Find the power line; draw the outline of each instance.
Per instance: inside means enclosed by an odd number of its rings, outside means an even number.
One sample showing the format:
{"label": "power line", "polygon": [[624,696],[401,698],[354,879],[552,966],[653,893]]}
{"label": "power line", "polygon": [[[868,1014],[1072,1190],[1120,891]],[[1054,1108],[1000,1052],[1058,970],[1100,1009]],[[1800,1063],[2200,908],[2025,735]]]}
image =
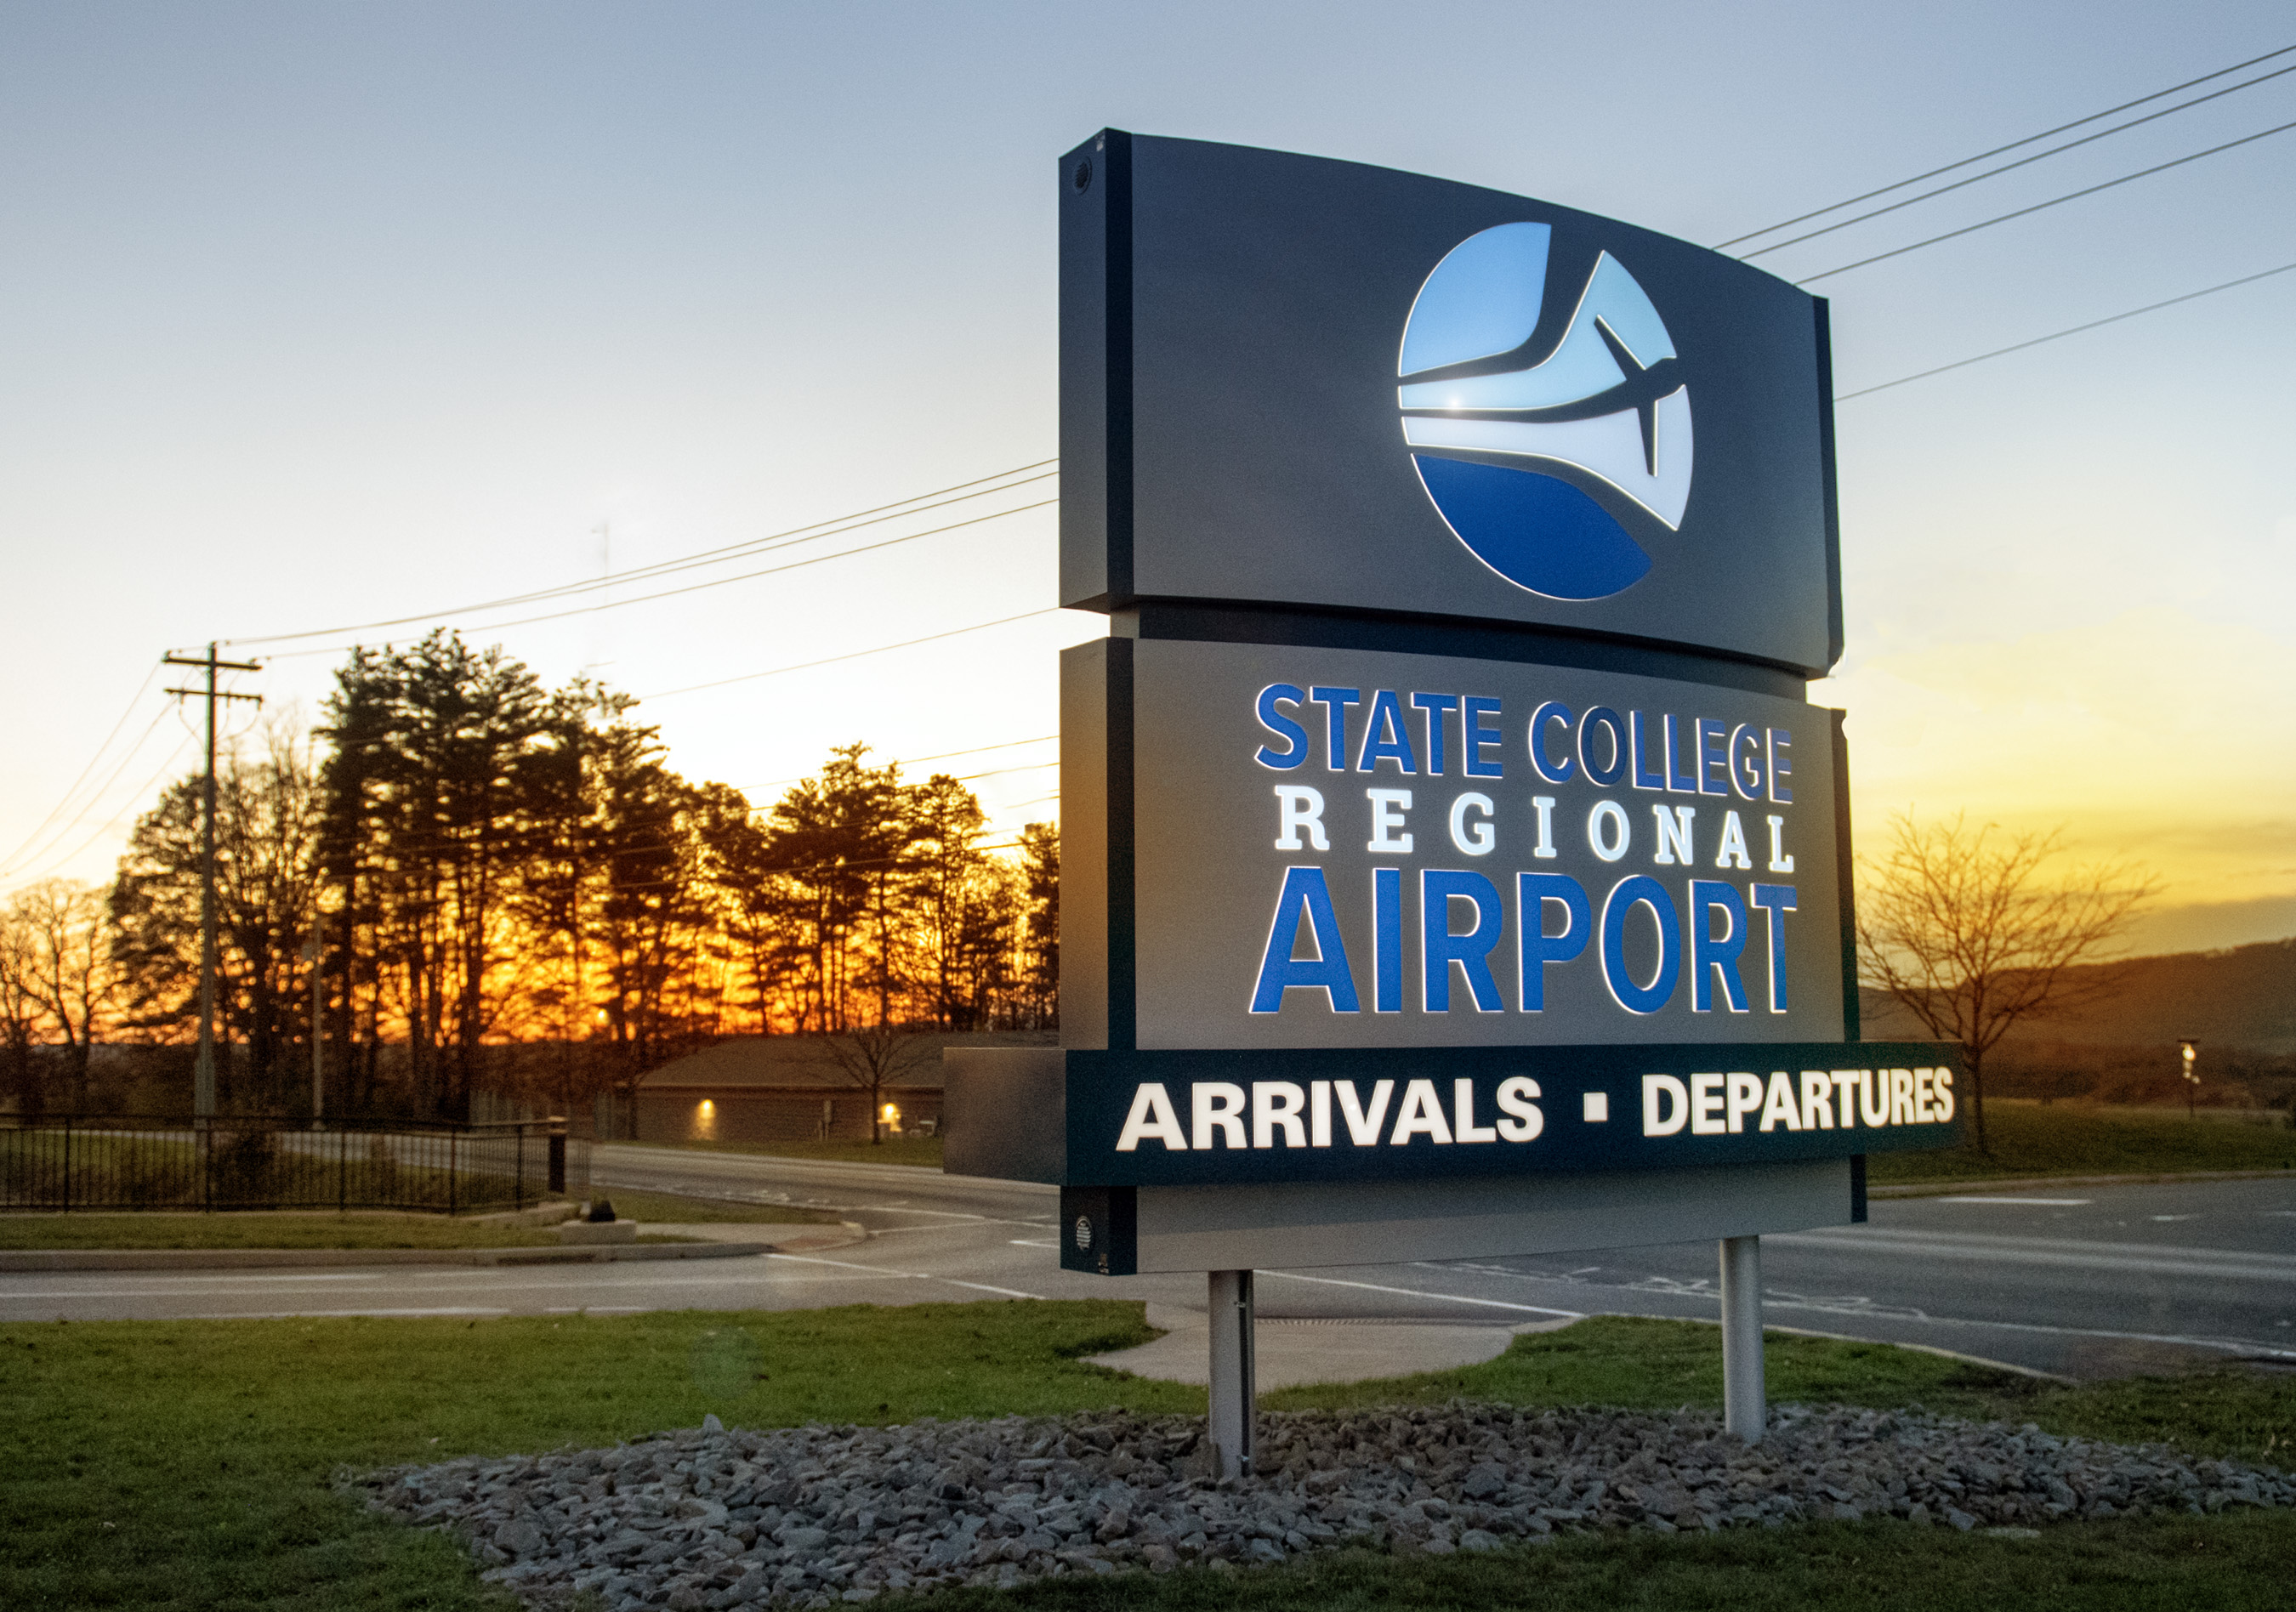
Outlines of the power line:
{"label": "power line", "polygon": [[1793,283],[1800,287],[1845,272],[1895,258],[2098,192],[2296,128],[2295,120],[2067,193],[1974,224],[1797,280]]}
{"label": "power line", "polygon": [[[445,610],[337,627],[223,641],[234,646],[256,645],[384,629],[565,597],[723,561],[782,546],[818,540],[1047,479],[1057,471],[1024,475],[1057,461],[1044,460],[909,498],[713,550],[708,550],[619,573]],[[985,487],[989,482],[1003,482],[1001,487]]]}
{"label": "power line", "polygon": [[1021,614],[873,648],[657,692],[638,697],[641,700],[658,700],[833,664],[964,634],[1035,618],[1059,613],[1059,607],[1048,607]]}
{"label": "power line", "polygon": [[[844,559],[968,528],[1009,516],[1054,505],[1058,499],[1047,499],[898,537],[742,574],[643,595],[504,621],[484,624],[480,630],[491,633],[508,628],[572,618],[675,597]],[[273,655],[274,660],[305,655],[340,653],[345,645],[324,649]]]}
{"label": "power line", "polygon": [[[1012,748],[1056,740],[1060,735],[1056,732],[1030,738],[922,756],[894,758],[891,765],[898,766],[913,766],[920,763],[961,756],[984,754]],[[740,792],[746,797],[756,791],[805,781],[813,774],[800,774],[742,788]]]}
{"label": "power line", "polygon": [[111,729],[50,813],[0,864],[0,873],[15,865],[24,858],[27,852],[70,805],[80,787],[97,766],[113,741],[126,725],[159,670],[159,663],[155,661]]}
{"label": "power line", "polygon": [[184,746],[190,743],[194,736],[187,732],[176,743],[160,765],[144,782],[128,796],[126,802],[112,818],[67,855],[58,859],[56,866],[67,865],[112,832],[127,815],[172,767]]}
{"label": "power line", "polygon": [[2177,305],[2296,270],[2296,262],[2292,262],[2197,290],[2089,322],[1998,349],[1834,397],[1837,403],[1946,372]]}
{"label": "power line", "polygon": [[2295,52],[2296,45],[2281,48],[2134,100],[1889,184],[1716,244],[1715,250],[1720,250],[1941,176],[2103,119]]}
{"label": "power line", "polygon": [[131,747],[127,749],[70,819],[34,846],[29,840],[0,872],[0,876],[12,878],[19,875],[23,866],[43,858],[95,812],[116,781],[133,762],[173,708],[163,706]]}
{"label": "power line", "polygon": [[1820,237],[2013,171],[2137,127],[2296,71],[2296,66],[2290,66],[2166,109],[1997,168],[1742,254],[1745,261]]}

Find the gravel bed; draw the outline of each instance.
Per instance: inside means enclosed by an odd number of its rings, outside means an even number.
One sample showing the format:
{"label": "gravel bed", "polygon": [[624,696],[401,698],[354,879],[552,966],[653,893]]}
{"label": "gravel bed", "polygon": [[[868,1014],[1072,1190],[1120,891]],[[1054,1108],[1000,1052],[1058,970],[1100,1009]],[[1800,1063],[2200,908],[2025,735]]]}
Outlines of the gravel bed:
{"label": "gravel bed", "polygon": [[2055,1519],[2296,1504],[2296,1477],[2180,1454],[2163,1445],[2129,1447],[1908,1412],[1778,1406],[1765,1443],[1749,1448],[1702,1411],[1661,1415],[1587,1409],[1540,1412],[1456,1403],[1434,1409],[1261,1415],[1260,1476],[1244,1484],[1208,1482],[1201,1419],[1103,1412],[1066,1417],[748,1431],[715,1425],[596,1449],[399,1469],[344,1479],[374,1506],[464,1537],[488,1570],[536,1607],[561,1606],[587,1590],[611,1608],[822,1605],[962,1583],[1005,1586],[1037,1576],[1266,1563],[1349,1541],[1403,1551],[1487,1551],[1596,1528],[1709,1529],[1888,1515],[1921,1526],[2025,1527]]}

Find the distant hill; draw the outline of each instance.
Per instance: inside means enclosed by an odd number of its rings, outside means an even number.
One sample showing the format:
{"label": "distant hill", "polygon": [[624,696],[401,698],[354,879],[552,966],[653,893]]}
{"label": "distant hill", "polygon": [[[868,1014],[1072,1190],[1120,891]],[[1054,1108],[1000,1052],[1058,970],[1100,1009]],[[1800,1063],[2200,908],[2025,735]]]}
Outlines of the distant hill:
{"label": "distant hill", "polygon": [[[2226,950],[2136,958],[2074,970],[2071,995],[2079,1004],[2073,1011],[2027,1021],[2012,1033],[2012,1039],[2086,1044],[2149,1044],[2196,1036],[2206,1045],[2276,1053],[2296,1052],[2296,937]],[[1887,994],[1868,988],[1860,993],[1865,1035],[1875,1038],[1922,1035],[1919,1025]]]}

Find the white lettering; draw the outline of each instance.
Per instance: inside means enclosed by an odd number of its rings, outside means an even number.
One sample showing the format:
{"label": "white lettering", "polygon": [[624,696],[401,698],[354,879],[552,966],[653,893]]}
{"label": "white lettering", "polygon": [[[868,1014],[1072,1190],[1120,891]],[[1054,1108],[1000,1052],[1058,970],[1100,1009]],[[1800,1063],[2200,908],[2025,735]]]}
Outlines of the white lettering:
{"label": "white lettering", "polygon": [[1793,1082],[1785,1071],[1775,1071],[1770,1077],[1759,1122],[1759,1131],[1767,1133],[1782,1123],[1788,1131],[1798,1131],[1803,1128],[1796,1103]]}
{"label": "white lettering", "polygon": [[1739,815],[1734,809],[1726,814],[1720,841],[1714,864],[1718,868],[1733,868],[1750,871],[1752,867],[1747,843]]}
{"label": "white lettering", "polygon": [[1845,1130],[1857,1129],[1857,1092],[1862,1071],[1836,1069],[1830,1071],[1829,1080],[1836,1090],[1840,1117],[1839,1127]]}
{"label": "white lettering", "polygon": [[1644,1135],[1648,1136],[1673,1135],[1680,1132],[1690,1117],[1690,1097],[1682,1081],[1668,1075],[1645,1075],[1642,1083]]}
{"label": "white lettering", "polygon": [[1800,1073],[1802,1130],[1834,1129],[1834,1121],[1831,1096],[1832,1084],[1826,1072],[1820,1070],[1805,1070]]}
{"label": "white lettering", "polygon": [[1335,1081],[1332,1084],[1340,1101],[1342,1117],[1354,1146],[1375,1146],[1394,1092],[1395,1081],[1382,1078],[1374,1084],[1368,1113],[1360,1103],[1354,1081]]}
{"label": "white lettering", "polygon": [[1466,1077],[1455,1078],[1454,1115],[1456,1141],[1462,1143],[1496,1141],[1499,1133],[1495,1127],[1476,1125],[1474,1119],[1474,1095],[1472,1079]]}
{"label": "white lettering", "polygon": [[1882,1071],[1878,1080],[1874,1070],[1862,1069],[1857,1072],[1859,1078],[1858,1105],[1862,1122],[1869,1128],[1887,1127],[1890,1123],[1890,1097],[1887,1071]]}
{"label": "white lettering", "polygon": [[1653,860],[1656,865],[1693,865],[1693,829],[1695,808],[1687,806],[1673,807],[1655,803],[1652,808],[1657,827],[1658,845]]}
{"label": "white lettering", "polygon": [[1591,1124],[1607,1123],[1610,1119],[1608,1092],[1602,1091],[1591,1091],[1582,1093],[1582,1122]]}
{"label": "white lettering", "polygon": [[1734,1072],[1728,1076],[1727,1101],[1727,1127],[1730,1134],[1742,1133],[1745,1117],[1759,1111],[1764,1097],[1764,1083],[1751,1073]]}
{"label": "white lettering", "polygon": [[1603,799],[1596,802],[1590,810],[1587,822],[1587,834],[1589,847],[1598,858],[1606,863],[1615,863],[1627,854],[1631,843],[1631,824],[1624,808],[1615,800]]}
{"label": "white lettering", "polygon": [[1496,1103],[1505,1117],[1497,1121],[1496,1132],[1509,1142],[1525,1142],[1534,1140],[1543,1132],[1543,1114],[1533,1101],[1542,1095],[1537,1082],[1525,1076],[1513,1076],[1503,1082],[1496,1091]]}
{"label": "white lettering", "polygon": [[1319,790],[1308,786],[1279,784],[1272,787],[1279,804],[1279,836],[1274,843],[1275,848],[1289,851],[1304,849],[1300,837],[1304,830],[1308,846],[1320,852],[1331,849],[1321,817],[1325,803]]}
{"label": "white lettering", "polygon": [[1147,1082],[1138,1087],[1116,1146],[1116,1151],[1133,1151],[1143,1140],[1158,1140],[1169,1150],[1187,1150],[1188,1145],[1165,1084]]}
{"label": "white lettering", "polygon": [[1766,819],[1770,833],[1770,855],[1767,871],[1781,873],[1792,873],[1795,868],[1794,857],[1784,852],[1783,844],[1784,817],[1771,814]]}
{"label": "white lettering", "polygon": [[1726,1076],[1719,1073],[1693,1074],[1690,1084],[1692,1117],[1691,1128],[1693,1134],[1725,1134],[1727,1129],[1724,1116]]}
{"label": "white lettering", "polygon": [[1953,1071],[1948,1068],[1939,1067],[1934,1070],[1933,1080],[1935,1093],[1934,1117],[1938,1123],[1950,1122],[1955,1113],[1955,1098],[1952,1091]]}
{"label": "white lettering", "polygon": [[1230,1082],[1195,1083],[1193,1086],[1193,1138],[1194,1150],[1201,1150],[1212,1148],[1211,1134],[1215,1128],[1221,1131],[1225,1147],[1240,1150],[1245,1148],[1243,1115],[1246,1102],[1244,1089]]}
{"label": "white lettering", "polygon": [[1537,821],[1537,841],[1533,853],[1534,857],[1539,859],[1554,859],[1558,854],[1553,841],[1552,831],[1553,810],[1556,801],[1554,797],[1538,796],[1532,798]]}
{"label": "white lettering", "polygon": [[1301,1115],[1307,1095],[1298,1084],[1288,1082],[1255,1082],[1252,1085],[1252,1144],[1255,1149],[1271,1149],[1275,1132],[1279,1127],[1283,1131],[1285,1147],[1299,1148],[1308,1145]]}
{"label": "white lettering", "polygon": [[1407,1085],[1389,1145],[1406,1146],[1413,1135],[1428,1134],[1439,1144],[1450,1144],[1455,1141],[1431,1079],[1414,1079]]}
{"label": "white lettering", "polygon": [[1332,1081],[1313,1081],[1310,1085],[1310,1114],[1309,1127],[1311,1146],[1317,1148],[1329,1148],[1332,1141]]}
{"label": "white lettering", "polygon": [[[1471,791],[1461,795],[1451,805],[1448,819],[1449,834],[1454,846],[1464,855],[1479,856],[1491,853],[1496,842],[1495,831],[1489,820],[1496,809],[1488,796]],[[1483,820],[1471,825],[1466,822],[1466,815],[1470,811],[1480,813]]]}
{"label": "white lettering", "polygon": [[1367,853],[1410,853],[1414,848],[1414,837],[1410,832],[1394,833],[1406,824],[1403,813],[1412,807],[1412,791],[1401,790],[1369,789],[1365,792],[1372,807],[1373,837],[1366,846]]}

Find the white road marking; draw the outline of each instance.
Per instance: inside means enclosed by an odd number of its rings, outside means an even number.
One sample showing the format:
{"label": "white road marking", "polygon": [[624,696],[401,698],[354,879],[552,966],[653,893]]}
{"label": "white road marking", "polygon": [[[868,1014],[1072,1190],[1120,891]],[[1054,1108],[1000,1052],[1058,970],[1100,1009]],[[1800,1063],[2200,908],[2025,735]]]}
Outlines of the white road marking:
{"label": "white road marking", "polygon": [[884,1268],[815,1257],[777,1254],[764,1256],[772,1259],[832,1266],[869,1272],[873,1275],[894,1279],[928,1281],[1017,1298],[1041,1300],[1042,1296],[1027,1292],[922,1272],[890,1271]]}
{"label": "white road marking", "polygon": [[1577,1318],[1583,1318],[1580,1312],[1463,1296],[1430,1292],[1332,1278],[1308,1276],[1289,1271],[1267,1270],[1258,1273],[1320,1285],[1326,1285],[1518,1312]]}
{"label": "white road marking", "polygon": [[1955,1204],[2056,1207],[2081,1207],[2094,1203],[2092,1199],[2075,1199],[1997,1196],[1955,1195],[1939,1197],[1932,1201]]}

